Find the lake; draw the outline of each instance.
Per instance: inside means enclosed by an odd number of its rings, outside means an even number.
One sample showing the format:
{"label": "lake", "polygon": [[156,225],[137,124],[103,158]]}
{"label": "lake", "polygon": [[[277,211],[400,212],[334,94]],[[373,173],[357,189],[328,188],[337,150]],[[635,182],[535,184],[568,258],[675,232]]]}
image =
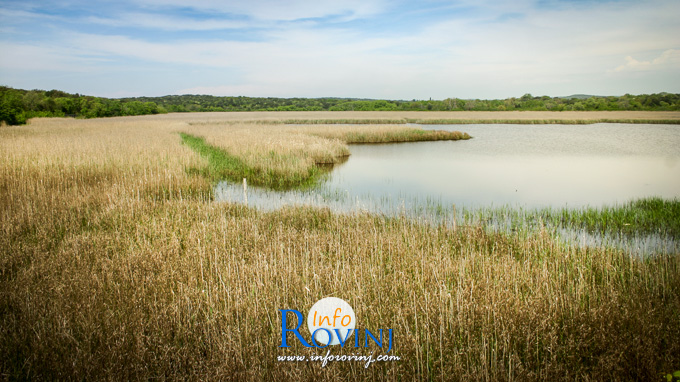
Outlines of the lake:
{"label": "lake", "polygon": [[[322,183],[313,190],[278,192],[249,187],[247,194],[248,205],[263,210],[277,209],[285,205],[309,205],[329,208],[336,212],[364,211],[392,216],[398,215],[438,224],[458,224],[481,223],[488,229],[506,232],[533,232],[543,225],[534,220],[520,218],[534,209],[594,207],[624,203],[634,199],[653,196],[672,198],[680,197],[680,125],[608,124],[583,125],[423,125],[423,129],[460,130],[473,136],[472,140],[362,145],[350,145],[351,156],[345,163],[335,166]],[[614,246],[636,256],[644,256],[656,253],[677,253],[680,249],[680,242],[670,237],[654,234],[631,237],[594,235],[583,230],[554,227],[553,233],[558,239],[579,247],[598,246]],[[215,201],[244,202],[243,183],[220,182],[215,189]]]}
{"label": "lake", "polygon": [[[626,202],[632,199],[653,196],[668,198],[680,197],[680,126],[671,125],[596,124],[588,125],[423,125],[423,129],[458,130],[469,133],[474,138],[466,141],[449,141],[367,145],[350,145],[351,155],[348,161],[335,167],[319,188],[309,191],[276,192],[250,188],[248,192],[248,204],[264,209],[277,208],[285,204],[324,205],[338,211],[362,210],[385,213],[431,214],[453,206],[470,209],[494,206],[506,206],[527,208],[600,206]],[[216,187],[216,200],[243,202],[243,185],[223,182]]]}

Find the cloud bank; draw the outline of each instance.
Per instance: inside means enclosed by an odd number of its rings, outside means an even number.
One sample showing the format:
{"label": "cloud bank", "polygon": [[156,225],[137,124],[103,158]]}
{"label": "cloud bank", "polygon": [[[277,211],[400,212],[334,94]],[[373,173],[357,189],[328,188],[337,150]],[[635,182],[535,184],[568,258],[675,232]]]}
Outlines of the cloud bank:
{"label": "cloud bank", "polygon": [[577,93],[606,94],[680,92],[680,24],[675,20],[680,12],[680,1],[654,0],[645,3],[624,1],[523,1],[511,3],[492,1],[429,1],[418,2],[370,0],[342,1],[291,1],[258,0],[246,2],[154,0],[131,2],[64,1],[6,1],[0,4],[0,84],[23,88],[54,88],[94,95],[155,95],[197,93],[223,95],[302,97],[328,96],[400,99],[449,98],[503,98],[527,93],[556,96]]}

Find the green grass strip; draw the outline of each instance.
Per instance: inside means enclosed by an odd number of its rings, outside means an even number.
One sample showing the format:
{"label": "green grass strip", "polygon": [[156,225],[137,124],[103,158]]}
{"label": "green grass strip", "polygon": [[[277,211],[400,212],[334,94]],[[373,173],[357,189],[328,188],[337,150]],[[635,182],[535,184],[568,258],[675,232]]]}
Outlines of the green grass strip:
{"label": "green grass strip", "polygon": [[206,143],[204,138],[199,137],[184,133],[180,133],[183,143],[208,160],[209,164],[207,168],[202,171],[202,175],[206,176],[213,180],[221,180],[225,178],[235,180],[239,177],[247,177],[252,174],[252,169],[248,168],[240,159],[227,153],[226,151]]}
{"label": "green grass strip", "polygon": [[249,185],[264,187],[276,190],[297,189],[306,188],[314,186],[325,170],[315,166],[309,169],[308,173],[288,176],[274,172],[250,167],[238,157],[232,155],[220,148],[207,144],[204,138],[184,133],[180,133],[183,143],[208,160],[208,167],[200,170],[193,170],[210,179],[215,183],[224,180],[239,182],[245,177]]}

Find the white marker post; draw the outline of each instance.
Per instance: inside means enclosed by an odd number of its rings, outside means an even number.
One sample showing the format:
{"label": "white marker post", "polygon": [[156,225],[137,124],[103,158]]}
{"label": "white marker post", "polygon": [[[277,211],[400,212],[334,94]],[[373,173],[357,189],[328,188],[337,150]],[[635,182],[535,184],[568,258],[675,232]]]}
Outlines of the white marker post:
{"label": "white marker post", "polygon": [[243,182],[244,198],[244,203],[247,207],[248,204],[247,191],[247,183],[246,178],[243,178]]}

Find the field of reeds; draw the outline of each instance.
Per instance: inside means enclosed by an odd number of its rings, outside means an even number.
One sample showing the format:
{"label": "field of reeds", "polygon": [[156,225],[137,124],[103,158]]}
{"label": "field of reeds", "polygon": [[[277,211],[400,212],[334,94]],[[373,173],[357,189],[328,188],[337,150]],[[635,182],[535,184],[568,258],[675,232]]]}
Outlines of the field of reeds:
{"label": "field of reeds", "polygon": [[[544,230],[524,236],[494,232],[475,225],[460,226],[421,224],[403,217],[387,217],[364,214],[333,214],[328,209],[288,208],[268,213],[234,204],[211,202],[213,176],[220,171],[217,159],[191,145],[190,135],[246,164],[242,168],[272,170],[275,178],[295,174],[297,162],[321,163],[346,155],[347,134],[377,134],[369,127],[340,130],[326,126],[284,126],[277,124],[215,124],[217,117],[192,115],[84,120],[38,119],[23,127],[0,127],[0,373],[3,379],[55,379],[310,380],[658,380],[680,366],[680,254],[635,258],[611,248],[568,246]],[[395,330],[392,354],[402,359],[365,368],[359,363],[278,362],[277,355],[326,354],[320,349],[307,349],[294,340],[290,349],[281,348],[281,309],[296,309],[306,313],[314,302],[328,295],[345,299],[354,309],[361,328]],[[379,354],[383,350],[373,347],[347,350],[331,349],[333,354]]]}

